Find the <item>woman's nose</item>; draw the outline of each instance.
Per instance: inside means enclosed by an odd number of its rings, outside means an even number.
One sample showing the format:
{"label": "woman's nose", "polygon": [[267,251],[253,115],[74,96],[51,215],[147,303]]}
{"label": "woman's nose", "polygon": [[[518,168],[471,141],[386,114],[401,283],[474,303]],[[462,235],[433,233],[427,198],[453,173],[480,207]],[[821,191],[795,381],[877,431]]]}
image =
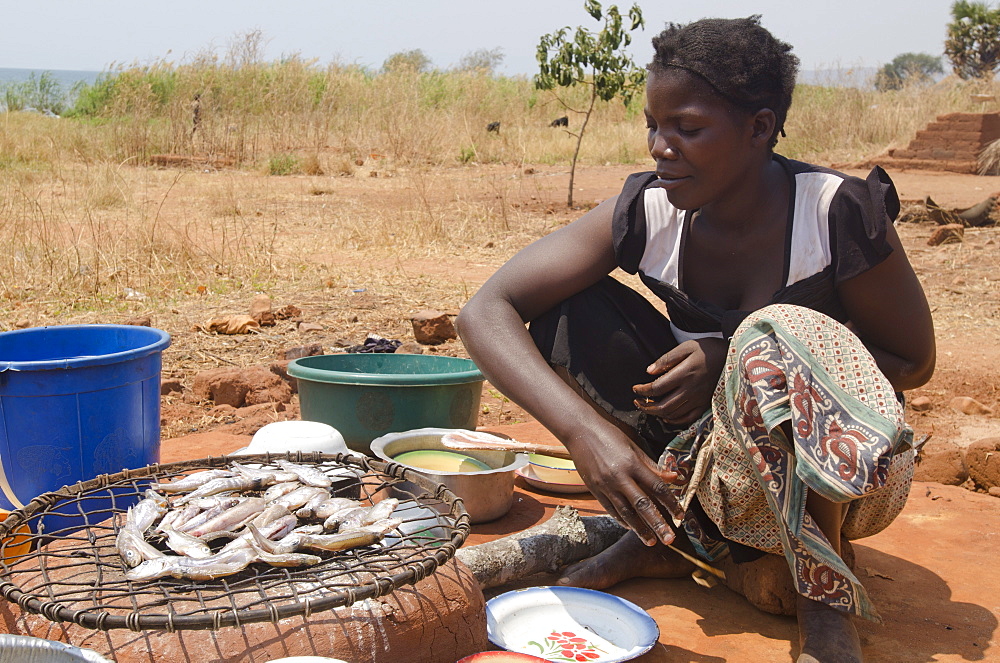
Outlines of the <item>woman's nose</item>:
{"label": "woman's nose", "polygon": [[679,152],[676,147],[672,145],[665,136],[658,134],[654,136],[652,145],[650,151],[652,156],[657,159],[676,160],[679,156]]}

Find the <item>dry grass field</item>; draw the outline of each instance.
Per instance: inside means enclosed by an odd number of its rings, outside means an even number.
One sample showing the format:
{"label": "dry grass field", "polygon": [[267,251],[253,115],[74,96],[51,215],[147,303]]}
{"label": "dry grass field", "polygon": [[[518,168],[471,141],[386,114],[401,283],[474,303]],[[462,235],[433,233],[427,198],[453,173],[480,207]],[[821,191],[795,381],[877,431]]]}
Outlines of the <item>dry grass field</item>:
{"label": "dry grass field", "polygon": [[[580,121],[552,96],[534,91],[529,81],[458,72],[372,76],[352,69],[324,68],[294,59],[278,64],[197,61],[182,65],[160,63],[121,72],[119,88],[102,92],[87,112],[65,119],[15,112],[0,114],[0,329],[85,322],[120,322],[142,314],[173,335],[164,370],[188,383],[196,371],[219,366],[267,363],[284,347],[318,341],[328,348],[362,342],[368,332],[402,340],[413,339],[408,317],[423,307],[456,312],[483,281],[515,251],[581,214],[565,206],[572,135],[548,122],[568,113],[572,132]],[[936,409],[915,416],[916,424],[949,442],[993,434],[992,417],[964,418],[947,410],[948,398],[964,394],[997,406],[998,302],[997,240],[993,229],[971,231],[963,243],[927,248],[928,226],[906,226],[900,231],[936,310],[940,349],[939,373],[920,393],[932,397]],[[825,165],[865,160],[906,144],[918,130],[944,112],[990,110],[969,95],[992,90],[947,79],[933,87],[885,93],[829,86],[798,89],[780,152]],[[600,106],[584,140],[574,197],[583,208],[615,194],[627,173],[647,168],[641,99],[630,107],[612,104]],[[244,337],[195,332],[196,325],[219,315],[244,313],[254,293],[267,293],[277,306],[293,303],[324,330],[301,334],[290,321]],[[998,178],[895,173],[903,198],[920,199],[929,194],[943,205],[970,206],[1000,189]],[[164,419],[168,437],[234,421],[213,414],[209,404],[190,403]],[[526,416],[487,386],[483,422],[496,424]],[[462,355],[461,343],[455,340],[433,351]],[[499,134],[484,130],[493,121],[502,122]],[[197,124],[192,104],[199,94]]]}

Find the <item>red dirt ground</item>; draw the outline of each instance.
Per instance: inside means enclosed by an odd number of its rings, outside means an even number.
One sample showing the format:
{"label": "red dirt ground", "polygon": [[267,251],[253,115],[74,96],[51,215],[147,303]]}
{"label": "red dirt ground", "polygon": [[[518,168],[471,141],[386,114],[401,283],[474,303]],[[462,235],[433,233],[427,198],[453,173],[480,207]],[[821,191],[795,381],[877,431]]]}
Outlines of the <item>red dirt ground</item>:
{"label": "red dirt ground", "polygon": [[[993,569],[997,538],[1000,534],[1000,501],[990,496],[936,483],[917,482],[906,510],[888,530],[856,545],[859,570],[885,620],[885,625],[861,624],[860,629],[868,662],[998,661],[996,634],[1000,609],[1000,581]],[[929,448],[963,447],[980,438],[1000,436],[1000,423],[994,415],[964,415],[948,407],[951,398],[967,395],[996,410],[998,404],[1000,345],[1000,274],[998,256],[1000,228],[970,229],[961,243],[930,247],[925,243],[935,226],[927,224],[902,224],[898,229],[934,311],[939,361],[933,380],[907,397],[927,396],[933,407],[928,411],[907,413],[918,434],[934,433]],[[763,615],[724,588],[705,590],[688,581],[639,581],[625,582],[611,591],[642,606],[653,615],[662,630],[658,646],[638,660],[650,662],[695,661],[702,663],[790,660],[798,650],[793,620]],[[965,209],[1000,190],[1000,178],[926,172],[892,172],[903,202],[932,197],[939,205]],[[518,483],[514,509],[498,522],[475,526],[470,544],[522,529],[543,520],[558,503],[573,503],[585,514],[601,510],[594,499],[571,500],[534,491]],[[535,169],[533,197],[522,200],[525,209],[569,221],[578,213],[564,210],[566,174],[558,169]],[[504,257],[488,264],[469,259],[409,261],[402,266],[411,274],[445,275],[468,284],[470,293],[492,273]],[[536,424],[505,425],[529,418],[514,405],[503,401],[486,386],[484,402],[491,412],[482,416],[481,426],[504,426],[513,437],[543,441],[552,438]],[[615,194],[632,167],[583,167],[577,175],[577,200],[588,205]],[[194,457],[209,450],[216,455],[246,444],[246,436],[217,440],[208,446],[196,437],[164,443],[164,460]],[[449,354],[463,354],[459,343],[439,350]],[[220,433],[235,427],[209,425]],[[533,584],[549,582],[552,578],[535,579]]]}

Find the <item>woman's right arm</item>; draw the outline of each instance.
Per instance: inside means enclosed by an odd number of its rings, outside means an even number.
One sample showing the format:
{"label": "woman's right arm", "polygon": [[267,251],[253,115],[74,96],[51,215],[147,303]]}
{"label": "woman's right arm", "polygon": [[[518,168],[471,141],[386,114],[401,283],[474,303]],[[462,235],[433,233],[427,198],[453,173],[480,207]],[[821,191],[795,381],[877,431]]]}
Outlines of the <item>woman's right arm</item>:
{"label": "woman's right arm", "polygon": [[460,312],[457,323],[461,338],[474,361],[492,385],[521,406],[550,431],[569,449],[585,482],[608,512],[633,530],[650,545],[656,539],[669,543],[674,536],[661,511],[676,508],[667,483],[674,476],[660,471],[623,432],[597,412],[553,371],[536,347],[524,324],[603,278],[616,267],[611,226],[615,198],[599,205],[575,222],[539,240],[519,252],[490,278]]}

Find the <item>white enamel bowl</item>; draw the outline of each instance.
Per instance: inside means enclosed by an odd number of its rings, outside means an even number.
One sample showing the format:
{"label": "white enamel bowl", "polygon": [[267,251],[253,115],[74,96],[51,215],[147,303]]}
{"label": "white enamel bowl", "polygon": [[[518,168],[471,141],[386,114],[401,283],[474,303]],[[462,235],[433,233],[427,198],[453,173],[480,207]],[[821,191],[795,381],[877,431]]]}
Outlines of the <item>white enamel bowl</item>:
{"label": "white enamel bowl", "polygon": [[552,586],[548,587],[535,587],[504,593],[487,602],[487,636],[493,644],[506,650],[530,654],[551,660],[567,660],[566,653],[579,654],[596,663],[614,663],[633,659],[650,650],[659,638],[659,630],[654,620],[635,604],[610,594],[582,588]]}

